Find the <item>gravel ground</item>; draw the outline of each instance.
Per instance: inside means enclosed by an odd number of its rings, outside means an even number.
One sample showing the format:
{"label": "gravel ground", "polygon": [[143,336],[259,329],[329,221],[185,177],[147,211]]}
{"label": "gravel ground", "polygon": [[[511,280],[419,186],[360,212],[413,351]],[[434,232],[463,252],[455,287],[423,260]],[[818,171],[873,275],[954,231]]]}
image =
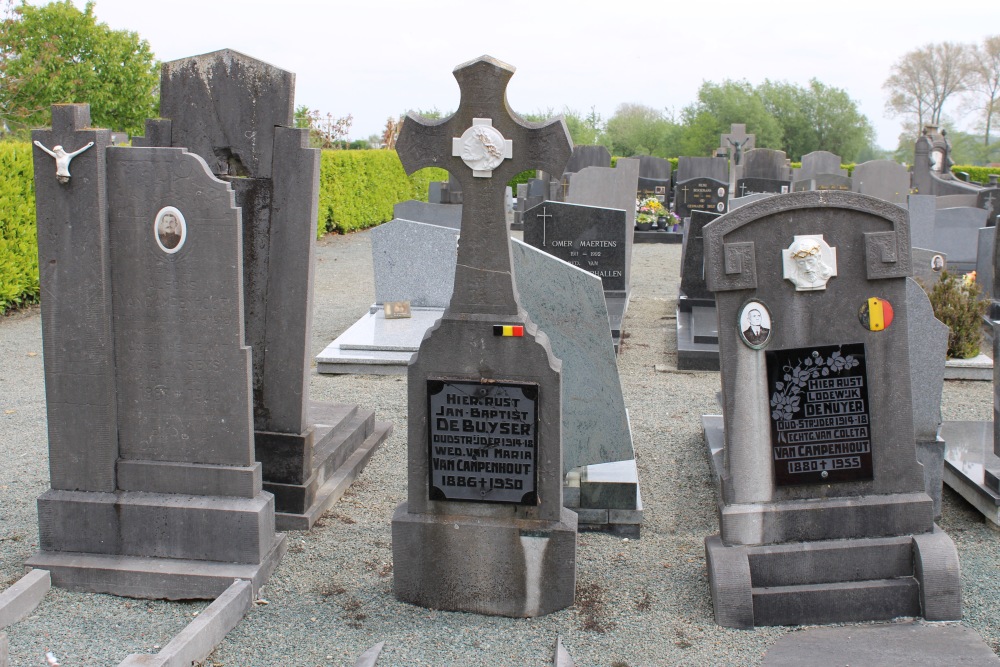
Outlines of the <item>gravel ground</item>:
{"label": "gravel ground", "polygon": [[[290,532],[288,553],[261,595],[268,603],[256,605],[205,664],[230,667],[273,667],[349,665],[372,644],[386,642],[378,666],[550,666],[558,634],[578,666],[757,665],[768,648],[789,629],[728,630],[714,625],[705,567],[703,539],[718,530],[715,503],[699,415],[716,411],[717,373],[656,372],[654,365],[675,367],[674,307],[680,252],[679,245],[636,245],[633,260],[633,296],[625,324],[628,333],[619,358],[626,403],[630,410],[645,511],[641,539],[632,541],[588,532],[578,538],[578,594],[576,606],[538,619],[511,619],[433,611],[401,603],[393,599],[390,521],[393,510],[406,496],[406,398],[403,377],[312,376],[313,398],[357,402],[375,409],[378,419],[393,421],[395,430],[345,497],[308,533]],[[49,488],[39,311],[35,307],[0,320],[0,462],[0,589],[14,582],[37,545],[36,497]],[[44,666],[44,652],[51,649],[65,667],[116,665],[132,652],[155,652],[206,606],[205,602],[184,603],[135,600],[52,589],[32,616],[8,628],[12,667]],[[1000,538],[962,498],[945,488],[942,526],[956,541],[962,561],[965,624],[979,632],[996,652],[1000,647],[1000,626],[996,610],[1000,597]],[[318,246],[313,351],[317,353],[366,311],[373,298],[369,234],[327,237]],[[948,382],[943,397],[945,419],[992,419],[991,383]]]}

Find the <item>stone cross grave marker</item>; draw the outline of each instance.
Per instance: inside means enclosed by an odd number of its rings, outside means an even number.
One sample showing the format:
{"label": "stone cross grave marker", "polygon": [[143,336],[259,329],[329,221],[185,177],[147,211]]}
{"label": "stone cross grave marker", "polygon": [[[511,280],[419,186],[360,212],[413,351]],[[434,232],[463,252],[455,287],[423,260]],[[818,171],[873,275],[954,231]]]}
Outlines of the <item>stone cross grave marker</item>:
{"label": "stone cross grave marker", "polygon": [[755,134],[746,134],[746,128],[745,124],[731,124],[730,133],[721,135],[719,151],[723,151],[730,156],[733,161],[733,165],[738,165],[742,163],[742,157],[746,152],[755,148]]}
{"label": "stone cross grave marker", "polygon": [[252,353],[256,458],[263,464],[264,489],[276,495],[278,528],[308,530],[329,506],[336,501],[391,431],[391,424],[375,422],[373,411],[356,405],[310,401],[309,388],[313,277],[319,189],[319,150],[308,147],[308,130],[292,128],[295,74],[226,48],[219,51],[164,63],[161,76],[161,119],[147,121],[147,136],[133,141],[135,146],[169,146],[185,148],[203,157],[218,178],[231,184],[242,212],[245,337]]}
{"label": "stone cross grave marker", "polygon": [[562,120],[527,125],[511,112],[504,93],[514,68],[485,55],[454,69],[462,93],[458,111],[445,121],[430,123],[410,114],[404,122],[396,148],[407,173],[429,166],[445,167],[462,186],[464,194],[460,242],[452,298],[438,325],[424,338],[408,372],[408,494],[393,516],[394,594],[401,600],[431,608],[520,617],[539,616],[573,604],[575,583],[576,514],[562,508],[561,395],[560,361],[552,354],[548,339],[528,318],[519,303],[512,268],[512,253],[503,208],[504,186],[516,173],[533,168],[561,174],[572,146]]}
{"label": "stone cross grave marker", "polygon": [[74,147],[90,139],[97,150],[77,158],[71,183],[57,182],[41,149],[35,152],[42,292],[47,401],[49,415],[51,489],[39,498],[39,551],[26,564],[51,571],[55,586],[146,598],[213,598],[238,578],[252,581],[255,590],[268,578],[284,551],[285,538],[274,533],[274,498],[261,490],[261,465],[254,461],[250,355],[243,338],[240,213],[230,187],[212,176],[202,158],[181,149],[108,147],[109,131],[90,129],[88,105],[54,106],[52,129],[34,131],[36,142]]}
{"label": "stone cross grave marker", "polygon": [[732,627],[853,622],[919,615],[930,621],[961,618],[961,584],[955,543],[934,525],[934,510],[916,453],[911,393],[907,276],[912,272],[907,212],[890,203],[848,192],[801,192],[764,199],[736,210],[705,227],[706,277],[718,305],[725,445],[715,463],[719,490],[720,534],[705,539],[709,576],[717,623]]}

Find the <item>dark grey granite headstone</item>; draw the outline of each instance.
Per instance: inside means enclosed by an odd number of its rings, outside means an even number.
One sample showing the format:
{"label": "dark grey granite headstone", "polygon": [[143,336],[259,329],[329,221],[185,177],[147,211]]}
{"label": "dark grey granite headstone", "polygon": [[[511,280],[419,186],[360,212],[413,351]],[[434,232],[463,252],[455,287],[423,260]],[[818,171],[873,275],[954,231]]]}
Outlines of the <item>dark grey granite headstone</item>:
{"label": "dark grey granite headstone", "polygon": [[[946,253],[935,250],[912,247],[913,278],[925,288],[929,289],[940,280],[941,273],[948,269],[948,258]],[[992,261],[992,254],[989,259]]]}
{"label": "dark grey granite headstone", "polygon": [[[39,550],[27,565],[51,571],[53,584],[71,589],[150,598],[215,598],[236,578],[251,580],[255,591],[268,578],[284,551],[284,539],[274,532],[274,498],[261,489],[261,465],[254,461],[250,355],[243,336],[240,215],[231,187],[213,176],[202,157],[174,148],[102,148],[99,168],[84,159],[76,162],[76,181],[37,203],[41,239],[68,233],[92,201],[106,202],[106,215],[92,220],[100,257],[80,252],[64,257],[65,268],[97,294],[106,293],[108,301],[82,299],[82,321],[110,334],[114,344],[91,334],[78,341],[84,350],[94,344],[100,375],[96,364],[77,364],[69,380],[77,392],[90,391],[95,429],[75,433],[74,448],[52,448],[52,469],[93,469],[91,457],[112,467],[95,469],[109,487],[62,489],[55,486],[39,498]],[[57,108],[53,132],[37,131],[36,141],[73,139],[72,130],[90,118],[86,104]],[[63,378],[56,374],[49,389],[55,415],[75,408],[59,404],[77,395],[59,387]],[[57,306],[59,294],[76,288],[45,272],[41,287]],[[36,154],[36,172],[46,193],[46,177],[55,180],[44,155]],[[116,434],[116,448],[101,449],[101,434]],[[110,410],[100,402],[106,386],[118,403]],[[93,136],[101,140],[108,131],[97,131]]]}
{"label": "dark grey granite headstone", "polygon": [[428,203],[417,200],[408,200],[394,204],[394,219],[400,219],[460,229],[462,205]]}
{"label": "dark grey granite headstone", "polygon": [[[503,199],[506,182],[530,167],[560,175],[572,150],[565,124],[560,120],[526,127],[509,110],[504,92],[514,69],[486,55],[457,67],[454,74],[461,88],[461,103],[453,116],[431,125],[411,115],[404,121],[396,148],[408,174],[431,164],[446,168],[463,189],[463,220],[452,299],[437,326],[428,333],[409,366],[408,499],[398,506],[392,520],[394,594],[400,600],[432,608],[519,617],[539,616],[572,605],[575,590],[576,514],[562,507],[561,381],[559,360],[553,355],[546,335],[529,320],[519,302],[512,272],[510,240],[504,218]],[[429,414],[434,401],[441,401],[439,414]]]}
{"label": "dark grey granite headstone", "polygon": [[934,229],[936,214],[935,197],[931,195],[910,194],[907,199],[907,207],[909,215],[911,234],[912,247],[935,249],[933,245],[935,236]]}
{"label": "dark grey granite headstone", "polygon": [[852,172],[852,184],[855,192],[872,196],[894,203],[905,205],[910,191],[910,173],[901,165],[889,160],[874,160],[857,165]]}
{"label": "dark grey granite headstone", "polygon": [[578,145],[573,147],[573,151],[571,156],[565,167],[564,173],[576,173],[587,167],[591,166],[609,168],[611,165],[611,155],[607,147],[600,145]]}
{"label": "dark grey granite headstone", "polygon": [[[252,178],[269,178],[272,174],[273,136],[275,126],[291,127],[294,113],[294,75],[230,49],[165,63],[162,71],[160,93],[160,116],[171,120],[171,144],[181,146],[203,157],[210,166],[213,173]],[[205,113],[210,108],[215,113]]]}
{"label": "dark grey granite headstone", "polygon": [[942,420],[941,405],[949,332],[948,326],[935,318],[932,306],[926,292],[915,280],[907,279],[907,304],[909,316],[910,360],[914,427],[918,459],[923,467],[926,491],[933,501],[935,518],[940,517],[941,507],[942,479],[945,443],[938,435]]}
{"label": "dark grey granite headstone", "polygon": [[[343,491],[325,483],[347,461],[358,448],[376,448],[388,435],[391,425],[357,418],[357,406],[310,402],[309,393],[314,251],[319,189],[319,151],[308,147],[309,131],[291,128],[295,75],[234,51],[225,50],[163,64],[161,80],[161,114],[167,119],[147,122],[147,136],[134,144],[182,147],[205,158],[217,177],[231,184],[242,213],[243,233],[244,326],[247,345],[251,348],[256,458],[263,463],[265,489],[276,495],[280,529],[307,529]],[[359,467],[351,472],[351,480],[364,466],[358,458]]]}
{"label": "dark grey granite headstone", "polygon": [[[916,454],[910,372],[909,315],[906,277],[912,272],[907,212],[894,204],[848,192],[803,192],[768,198],[736,210],[705,227],[706,279],[717,298],[724,430],[722,449],[714,459],[719,482],[720,534],[706,539],[709,580],[717,622],[730,627],[848,622],[921,615],[930,621],[961,618],[961,587],[957,553],[951,540],[934,525],[934,510]],[[751,332],[753,310],[763,314],[759,332]],[[839,596],[845,585],[857,590],[857,595]]]}
{"label": "dark grey granite headstone", "polygon": [[995,226],[1000,215],[1000,188],[992,187],[988,187],[979,192],[976,206],[984,209],[988,211],[988,215],[987,222],[988,226]]}
{"label": "dark grey granite headstone", "polygon": [[678,166],[675,180],[678,185],[684,181],[697,178],[707,178],[729,183],[729,161],[725,158],[703,157],[689,157],[683,156],[678,159]]}
{"label": "dark grey granite headstone", "polygon": [[625,291],[626,236],[627,230],[624,210],[555,202],[544,202],[525,213],[524,242],[587,271],[601,278],[605,291]]}
{"label": "dark grey granite headstone", "polygon": [[979,229],[986,226],[986,211],[978,208],[964,207],[936,210],[934,233],[929,247],[944,252],[948,257],[950,265],[954,271],[966,272],[974,270],[977,261]]}
{"label": "dark grey granite headstone", "polygon": [[789,181],[791,176],[786,154],[782,151],[762,148],[755,148],[744,155],[742,166],[742,178],[766,179],[784,181]]}
{"label": "dark grey granite headstone", "polygon": [[412,308],[446,308],[453,292],[455,271],[457,240],[457,227],[431,225],[406,219],[395,219],[374,228],[371,232],[372,255],[374,274],[375,302],[380,305],[388,302],[409,301]]}
{"label": "dark grey granite headstone", "polygon": [[746,177],[737,180],[734,194],[741,197],[744,197],[751,194],[767,193],[778,194],[785,194],[792,191],[791,185],[791,181],[763,178]]}
{"label": "dark grey granite headstone", "polygon": [[826,190],[831,190],[852,191],[852,179],[846,176],[835,174],[818,174],[807,180],[800,180],[793,182],[792,191]]}
{"label": "dark grey granite headstone", "polygon": [[704,247],[703,230],[706,225],[719,217],[719,215],[703,211],[692,211],[689,221],[685,223],[682,249],[680,290],[681,294],[679,301],[685,300],[702,300],[714,303],[714,294],[709,290],[705,281],[704,268]]}
{"label": "dark grey granite headstone", "polygon": [[980,228],[977,249],[976,272],[976,283],[980,286],[982,298],[992,302],[995,293],[994,288],[994,260],[996,236],[996,226]]}
{"label": "dark grey granite headstone", "polygon": [[773,193],[759,193],[755,194],[751,194],[744,197],[732,197],[729,201],[729,210],[731,211],[759,200],[775,196]]}
{"label": "dark grey granite headstone", "polygon": [[938,209],[964,207],[977,207],[979,197],[975,194],[955,194],[934,197],[937,210]]}
{"label": "dark grey granite headstone", "polygon": [[799,180],[804,180],[813,179],[821,175],[836,175],[847,177],[847,170],[841,168],[842,160],[840,156],[828,151],[815,151],[802,156],[800,169],[796,172],[795,178]]}
{"label": "dark grey granite headstone", "polygon": [[690,180],[677,182],[674,193],[675,212],[682,219],[690,216],[691,212],[697,210],[722,214],[728,211],[729,188],[727,182],[706,178],[697,178]]}
{"label": "dark grey granite headstone", "polygon": [[638,196],[642,198],[650,196],[654,196],[668,207],[670,201],[672,164],[666,159],[650,156],[638,156],[639,163]]}

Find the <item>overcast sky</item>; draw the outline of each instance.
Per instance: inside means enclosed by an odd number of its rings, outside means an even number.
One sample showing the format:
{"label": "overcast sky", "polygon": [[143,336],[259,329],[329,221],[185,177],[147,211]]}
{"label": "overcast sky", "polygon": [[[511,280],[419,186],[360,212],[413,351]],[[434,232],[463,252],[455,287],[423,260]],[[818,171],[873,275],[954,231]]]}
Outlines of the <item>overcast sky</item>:
{"label": "overcast sky", "polygon": [[[458,86],[451,73],[456,65],[487,53],[518,68],[507,90],[511,107],[522,114],[567,107],[586,115],[593,106],[605,121],[622,102],[676,110],[694,101],[701,82],[743,78],[756,86],[766,78],[804,85],[812,78],[847,91],[876,128],[880,146],[895,149],[901,123],[885,116],[883,85],[893,63],[910,50],[930,42],[951,41],[978,43],[987,35],[1000,33],[1000,5],[889,0],[801,2],[762,0],[562,0],[494,1],[466,0],[169,0],[154,3],[131,0],[96,0],[95,14],[112,28],[137,31],[163,62],[228,47],[296,73],[296,103],[336,116],[353,115],[352,140],[382,133],[387,118],[414,109],[453,111],[459,102]],[[958,127],[971,128],[971,116]],[[86,0],[72,0],[82,8]]]}

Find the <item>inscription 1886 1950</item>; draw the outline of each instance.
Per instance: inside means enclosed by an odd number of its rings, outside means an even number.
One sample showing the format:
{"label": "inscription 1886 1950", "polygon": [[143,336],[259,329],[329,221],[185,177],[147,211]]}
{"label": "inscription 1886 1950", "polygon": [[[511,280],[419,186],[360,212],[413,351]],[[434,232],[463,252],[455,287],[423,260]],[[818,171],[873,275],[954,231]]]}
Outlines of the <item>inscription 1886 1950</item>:
{"label": "inscription 1886 1950", "polygon": [[873,478],[870,417],[864,343],[767,351],[766,358],[770,399],[772,448],[776,482],[778,486],[869,480]]}
{"label": "inscription 1886 1950", "polygon": [[429,499],[434,500],[454,500],[535,505],[537,501],[537,408],[538,388],[537,384],[489,383],[428,379],[429,469]]}

